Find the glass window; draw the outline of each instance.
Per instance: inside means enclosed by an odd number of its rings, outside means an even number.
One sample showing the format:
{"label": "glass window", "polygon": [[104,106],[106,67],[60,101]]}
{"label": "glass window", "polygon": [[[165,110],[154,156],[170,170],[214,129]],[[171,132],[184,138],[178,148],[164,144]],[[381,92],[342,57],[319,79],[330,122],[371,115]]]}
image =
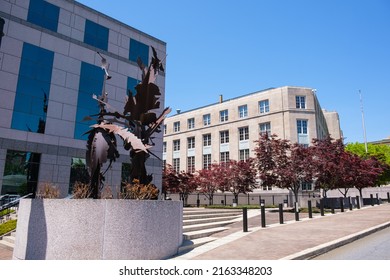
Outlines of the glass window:
{"label": "glass window", "polygon": [[220,155],[220,163],[228,163],[230,159],[229,158],[229,153],[228,151],[226,152],[221,152]]}
{"label": "glass window", "polygon": [[130,39],[129,59],[130,61],[137,62],[138,56],[146,67],[147,66],[149,65],[149,46],[138,41],[133,39]]}
{"label": "glass window", "polygon": [[249,127],[242,127],[240,128],[239,129],[239,140],[241,141],[250,139],[249,138]]}
{"label": "glass window", "polygon": [[131,164],[129,163],[122,163],[121,170],[121,181],[126,183],[130,182],[131,174]]}
{"label": "glass window", "polygon": [[206,147],[211,146],[211,134],[207,134],[203,135],[203,146]]}
{"label": "glass window", "polygon": [[22,54],[14,104],[14,109],[11,126],[14,129],[29,131],[40,133],[44,133],[45,129],[46,117],[50,92],[51,75],[54,57],[54,53],[45,49],[26,43],[24,42]]}
{"label": "glass window", "polygon": [[297,120],[297,131],[298,135],[306,135],[308,134],[307,129],[307,120]]}
{"label": "glass window", "polygon": [[306,107],[306,97],[304,96],[296,96],[296,108],[303,109],[307,108]]}
{"label": "glass window", "polygon": [[86,116],[90,116],[98,113],[99,111],[96,100],[95,101],[92,97],[93,94],[101,95],[103,85],[104,77],[104,72],[100,67],[83,62],[81,63],[80,78],[77,107],[75,128],[74,137],[76,139],[87,140],[89,135],[82,135],[86,132],[90,130],[90,126],[97,122],[95,120],[87,121],[83,120]]}
{"label": "glass window", "polygon": [[196,172],[195,171],[195,156],[189,156],[191,157],[187,157],[187,172],[192,173]]}
{"label": "glass window", "polygon": [[40,159],[41,155],[37,153],[26,152],[22,151],[8,150],[6,156],[3,176],[1,194],[14,194],[25,195],[29,193],[36,193],[39,174]]}
{"label": "glass window", "polygon": [[166,153],[167,151],[167,143],[165,142],[163,142],[163,153]]}
{"label": "glass window", "polygon": [[249,158],[249,149],[241,149],[243,150],[239,150],[239,157],[240,161],[247,161]]}
{"label": "glass window", "polygon": [[191,118],[187,120],[188,128],[189,129],[194,129],[195,127],[195,122],[194,118]]}
{"label": "glass window", "polygon": [[163,133],[166,134],[167,132],[167,125],[164,125],[163,128]]}
{"label": "glass window", "polygon": [[228,110],[222,110],[224,111],[220,111],[220,122],[224,122],[228,121]]}
{"label": "glass window", "polygon": [[29,8],[27,17],[27,21],[35,24],[47,29],[57,32],[60,8],[52,4],[42,0],[30,0]]}
{"label": "glass window", "polygon": [[3,31],[5,22],[3,18],[0,17],[0,47],[1,45],[2,37],[4,36],[4,32]]}
{"label": "glass window", "polygon": [[132,96],[135,96],[137,92],[136,91],[135,87],[140,83],[140,81],[131,77],[128,77],[127,80],[127,95],[130,96],[129,94],[129,90],[131,92]]}
{"label": "glass window", "polygon": [[259,110],[260,114],[266,113],[269,112],[269,100],[267,99],[268,100],[263,100],[259,102]]}
{"label": "glass window", "polygon": [[211,118],[210,114],[207,114],[203,115],[203,122],[204,126],[207,126],[211,124]]}
{"label": "glass window", "polygon": [[108,50],[108,43],[109,29],[105,27],[87,19],[86,18],[85,26],[84,39],[84,43],[85,43],[103,50]]}
{"label": "glass window", "polygon": [[[86,160],[83,158],[72,158],[71,161],[70,182],[69,189],[68,193],[71,194],[73,191],[74,184],[77,182],[85,184],[88,184],[90,179],[88,171],[86,164]],[[122,167],[122,174],[123,172],[123,165]]]}
{"label": "glass window", "polygon": [[227,130],[225,131],[221,131],[220,134],[220,144],[229,143],[229,131]]}
{"label": "glass window", "polygon": [[174,140],[173,143],[173,151],[180,151],[180,140]]}
{"label": "glass window", "polygon": [[247,105],[243,105],[238,107],[239,113],[239,118],[244,118],[248,116],[248,112]]}
{"label": "glass window", "polygon": [[173,161],[173,169],[176,173],[180,173],[180,158],[174,158]]}
{"label": "glass window", "polygon": [[308,182],[301,182],[301,190],[304,191],[310,191],[314,190],[312,188],[312,183]]}
{"label": "glass window", "polygon": [[180,132],[180,122],[178,121],[179,122],[174,122],[173,127],[174,125],[174,132]]}
{"label": "glass window", "polygon": [[259,126],[260,130],[260,134],[262,134],[262,135],[266,133],[269,135],[271,135],[271,126],[270,122],[266,122],[268,123],[261,123]]}
{"label": "glass window", "polygon": [[207,154],[203,155],[203,169],[209,169],[211,166],[211,154]]}
{"label": "glass window", "polygon": [[188,138],[187,139],[187,148],[190,149],[194,149],[195,147],[195,137],[190,137]]}

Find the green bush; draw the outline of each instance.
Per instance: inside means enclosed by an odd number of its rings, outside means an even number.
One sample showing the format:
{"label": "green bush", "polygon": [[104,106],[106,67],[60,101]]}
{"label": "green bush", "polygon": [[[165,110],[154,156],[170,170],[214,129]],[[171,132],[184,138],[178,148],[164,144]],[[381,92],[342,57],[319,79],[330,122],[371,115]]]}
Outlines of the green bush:
{"label": "green bush", "polygon": [[16,211],[14,210],[3,210],[1,211],[0,212],[0,217],[4,216],[2,215],[10,214]]}
{"label": "green bush", "polygon": [[0,225],[0,236],[1,236],[7,233],[16,229],[17,220],[11,220],[1,224]]}

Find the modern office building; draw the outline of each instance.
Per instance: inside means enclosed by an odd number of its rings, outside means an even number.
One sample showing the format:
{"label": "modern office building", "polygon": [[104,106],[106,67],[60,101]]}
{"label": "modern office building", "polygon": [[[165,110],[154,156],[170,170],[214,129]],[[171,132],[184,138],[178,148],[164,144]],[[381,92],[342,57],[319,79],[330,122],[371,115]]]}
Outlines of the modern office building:
{"label": "modern office building", "polygon": [[286,139],[309,146],[313,138],[323,139],[329,133],[334,139],[342,136],[337,112],[329,112],[322,110],[314,89],[288,86],[279,88],[273,88],[249,94],[225,101],[221,95],[218,103],[184,112],[180,112],[166,119],[164,129],[163,158],[166,164],[171,164],[176,171],[184,170],[191,172],[205,168],[215,162],[225,162],[229,160],[245,160],[249,157],[255,157],[254,149],[260,133],[276,134],[279,138]]}
{"label": "modern office building", "polygon": [[[139,56],[147,66],[152,55],[151,46],[155,48],[160,59],[166,56],[166,43],[72,0],[0,0],[0,18],[4,19],[3,34],[0,47],[0,187],[1,193],[14,193],[24,188],[49,183],[58,186],[62,197],[67,196],[70,185],[77,175],[73,167],[82,165],[85,158],[87,133],[94,121],[84,122],[84,117],[98,113],[97,102],[91,98],[93,94],[100,95],[103,90],[104,72],[101,66],[101,55],[106,58],[112,78],[106,82],[105,90],[108,94],[108,103],[122,113],[129,88],[134,92],[134,87],[141,80],[141,72],[136,62]],[[112,187],[114,194],[120,187],[123,168],[130,161],[129,153],[120,147],[120,156],[105,175],[107,185]],[[161,188],[161,161],[150,157],[147,162],[148,172],[153,174],[155,184]],[[165,77],[161,72],[156,81],[162,94],[160,99],[162,110],[164,105]],[[157,155],[162,154],[163,134],[158,134],[154,140],[155,146],[152,150]]]}

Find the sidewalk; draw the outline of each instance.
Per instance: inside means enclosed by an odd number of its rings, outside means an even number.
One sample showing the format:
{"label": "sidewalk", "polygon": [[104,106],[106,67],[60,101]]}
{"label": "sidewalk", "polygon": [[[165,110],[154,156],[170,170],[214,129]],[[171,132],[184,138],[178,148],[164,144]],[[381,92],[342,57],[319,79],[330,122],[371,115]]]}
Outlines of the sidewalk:
{"label": "sidewalk", "polygon": [[236,259],[243,260],[259,260],[296,259],[306,259],[340,246],[384,228],[390,225],[390,204],[383,204],[378,206],[368,206],[361,209],[335,214],[329,214],[325,216],[316,216],[312,219],[304,218],[298,222],[290,221],[282,225],[276,224],[265,227],[267,228],[255,227],[249,228],[249,232],[245,233],[241,230],[195,249],[183,255],[172,258],[176,260],[186,260],[190,259],[201,260],[232,260]]}

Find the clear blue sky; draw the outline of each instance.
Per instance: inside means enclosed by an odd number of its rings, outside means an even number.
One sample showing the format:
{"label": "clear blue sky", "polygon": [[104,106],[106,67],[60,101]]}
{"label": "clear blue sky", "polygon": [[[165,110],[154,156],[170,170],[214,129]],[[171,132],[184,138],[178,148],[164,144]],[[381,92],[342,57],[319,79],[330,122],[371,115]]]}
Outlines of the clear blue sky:
{"label": "clear blue sky", "polygon": [[264,89],[289,85],[315,88],[322,108],[329,110],[336,110],[339,114],[342,128],[346,142],[363,142],[363,133],[359,89],[362,93],[366,128],[368,142],[390,137],[390,0],[330,0],[324,1],[302,0],[245,0],[241,1],[217,0],[199,0],[195,1],[173,0],[126,1],[122,0],[99,1],[93,0],[80,0],[79,2],[155,37],[167,43],[166,92],[166,105],[183,111],[217,102],[220,93],[227,99]]}

